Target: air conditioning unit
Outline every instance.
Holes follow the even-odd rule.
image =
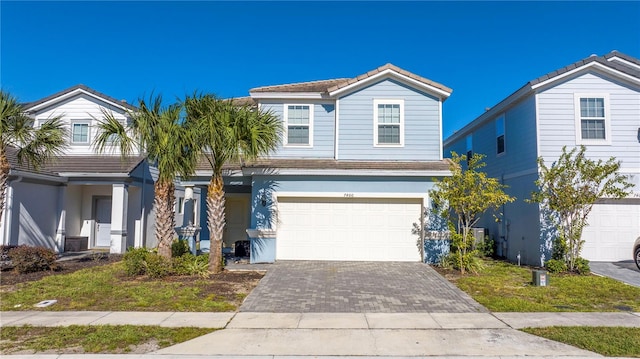
[[[488,235],[488,230],[485,228],[472,228],[472,231],[474,239],[473,248],[475,249],[483,246],[485,238],[485,235]]]

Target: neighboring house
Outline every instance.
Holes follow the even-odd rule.
[[[524,203],[536,189],[534,182],[538,177],[537,157],[542,157],[548,166],[558,159],[564,146],[571,148],[585,144],[589,158],[606,160],[612,155],[622,162],[621,172],[635,185],[632,195],[622,200],[599,199],[588,219],[590,225],[584,229],[583,238],[586,242],[582,254],[584,258],[594,261],[630,260],[633,241],[640,236],[640,60],[614,51],[603,56],[592,56],[531,81],[445,140],[444,149],[447,156],[452,152],[485,154],[486,172],[509,186],[507,192],[518,198],[516,202],[503,206],[497,223],[491,215],[486,215],[478,226],[488,228],[490,236],[498,242],[498,253],[516,261],[518,254],[524,263],[539,265],[550,258],[551,241],[550,230],[542,220],[538,204]]]
[[[87,248],[109,249],[113,253],[121,253],[131,246],[155,246],[153,232],[153,181],[155,169],[149,166],[141,155],[124,158],[115,150],[105,154],[97,154],[92,146],[97,130],[97,122],[107,111],[124,122],[129,120],[128,112],[136,109],[132,106],[100,93],[82,85],[78,85],[38,101],[23,105],[25,112],[35,120],[35,126],[52,117],[61,116],[67,125],[69,136],[69,147],[65,155],[57,158],[37,172],[27,166],[18,164],[14,149],[9,149],[10,170],[7,194],[7,203],[1,224],[2,244],[7,245],[27,244],[49,247],[59,252]]]
[[[412,234],[413,224],[420,222],[424,207],[429,205],[428,190],[432,188],[434,178],[450,175],[448,163],[442,156],[442,104],[452,92],[450,88],[388,64],[351,79],[337,79],[255,88],[250,91],[250,98],[243,99],[279,116],[282,120],[285,132],[281,146],[266,159],[237,166],[229,165],[225,171],[226,211],[225,247],[232,248],[237,241],[251,239],[251,262],[271,262],[275,260],[359,260],[382,261],[421,261],[424,255],[421,243],[425,234]],[[204,163],[193,177],[182,185],[202,187],[208,183],[212,171]],[[203,225],[201,239],[207,240],[206,215],[203,209],[200,220]],[[206,191],[203,187],[200,203],[204,203]]]

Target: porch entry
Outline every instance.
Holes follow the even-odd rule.
[[[111,221],[112,201],[112,197],[94,197],[94,216],[96,225],[95,234],[96,232],[95,241],[95,247],[110,247],[111,241]]]
[[[235,243],[239,241],[247,241],[248,239],[246,229],[249,228],[250,204],[250,197],[246,194],[241,196],[228,196],[225,200],[225,208],[226,224],[223,236],[223,247],[235,250]]]

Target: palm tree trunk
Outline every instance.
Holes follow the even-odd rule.
[[[207,195],[207,206],[208,226],[210,233],[210,238],[209,271],[214,274],[222,272],[223,268],[222,252],[223,234],[225,223],[225,198],[223,178],[221,174],[214,174],[208,186]]]
[[[172,258],[171,245],[174,239],[175,218],[174,215],[175,191],[175,185],[171,182],[163,182],[159,180],[155,185],[155,192],[154,205],[156,209],[156,224],[155,233],[158,244],[158,254],[163,257],[168,258]]]
[[[10,165],[6,156],[4,149],[0,147],[0,224],[2,221],[5,205],[5,195],[7,187],[8,176],[10,169]]]

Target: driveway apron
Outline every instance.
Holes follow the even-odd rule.
[[[422,263],[402,262],[344,262],[322,261],[280,261],[270,266],[265,276],[246,299],[240,309],[241,312],[322,313],[453,313],[487,312],[487,310],[445,279],[428,265]]]

